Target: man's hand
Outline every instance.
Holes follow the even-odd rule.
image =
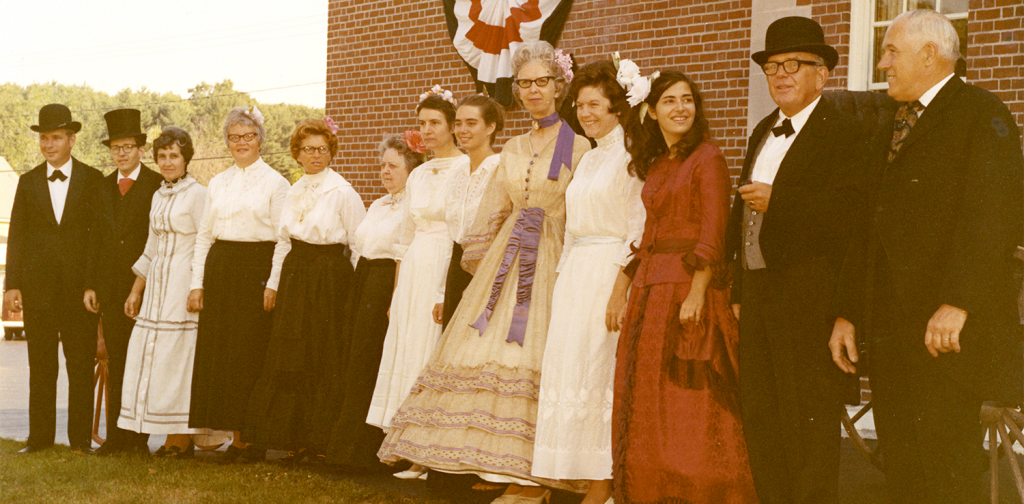
[[[264,310],[267,312],[271,312],[274,308],[276,304],[276,290],[268,288],[266,288],[264,292]]]
[[[858,354],[856,344],[855,328],[853,324],[845,319],[841,318],[837,318],[835,322],[829,343],[833,361],[844,373],[855,374],[857,369],[854,364],[858,362]]]
[[[5,292],[4,297],[4,304],[7,310],[14,313],[21,312],[23,308],[21,293],[19,289],[10,289]]]
[[[750,182],[739,187],[738,191],[741,197],[752,209],[763,213],[767,211],[768,206],[772,189],[772,185],[761,182]]]
[[[187,312],[196,313],[203,311],[203,303],[204,293],[203,289],[194,289],[190,291],[187,303]]]
[[[943,303],[937,310],[928,322],[925,337],[925,345],[932,357],[938,357],[939,353],[960,352],[959,336],[968,315],[966,311]]]
[[[90,312],[95,314],[99,313],[99,308],[100,308],[96,292],[92,289],[87,289],[84,294],[83,302],[86,309]]]

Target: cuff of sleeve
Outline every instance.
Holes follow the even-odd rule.
[[[142,270],[135,266],[133,266],[132,269],[133,273],[137,276],[145,280],[147,280],[147,276]]]

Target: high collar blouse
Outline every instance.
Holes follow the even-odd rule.
[[[365,217],[355,231],[352,245],[353,253],[368,259],[384,259],[401,260],[413,239],[415,228],[409,209],[406,192],[404,190],[396,194],[388,194],[374,201],[370,206]]]
[[[500,154],[494,154],[484,159],[474,172],[470,173],[470,160],[467,156],[455,165],[450,171],[444,190],[444,201],[445,219],[450,236],[455,242],[462,244],[473,224],[485,189],[492,178],[496,167],[500,160]]]
[[[366,215],[365,208],[360,197],[351,185],[343,176],[330,169],[325,169],[319,173],[303,175],[288,191],[281,217],[279,231],[280,238],[289,241],[293,239],[316,245],[341,244],[349,245],[354,232]],[[354,254],[350,257],[354,266],[358,262],[358,256]]]
[[[212,244],[217,240],[247,242],[277,242],[274,251],[271,274],[266,283],[267,288],[277,290],[282,264],[291,242],[278,236],[280,218],[290,185],[284,177],[260,158],[244,169],[234,165],[214,177],[209,183],[206,208],[197,238],[193,263],[191,289],[202,289],[206,258]]]
[[[447,227],[445,223],[445,200],[443,190],[446,181],[453,167],[458,163],[469,158],[465,155],[446,158],[435,158],[415,168],[409,176],[406,185],[409,201],[409,210],[416,225],[417,232],[424,233],[448,233]]]

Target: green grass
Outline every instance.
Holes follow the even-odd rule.
[[[444,501],[416,498],[343,480],[333,482],[310,470],[285,468],[266,463],[245,465],[222,465],[199,461],[177,461],[131,457],[85,457],[72,454],[67,447],[59,446],[33,455],[16,455],[16,451],[23,446],[22,442],[0,439],[0,502],[77,504],[88,503],[363,503],[371,504],[410,503],[440,504]]]

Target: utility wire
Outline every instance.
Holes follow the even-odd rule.
[[[216,156],[218,157],[193,158],[190,162],[213,160],[234,159],[230,156]],[[260,153],[261,156],[269,156],[285,154],[291,154],[291,151],[279,151],[277,152]],[[95,168],[104,168],[114,166],[116,165],[111,162],[97,165],[91,165]],[[156,164],[152,158],[142,158],[141,161],[149,162],[149,164]],[[0,170],[0,173],[20,173],[16,170],[12,169],[13,170]]]

